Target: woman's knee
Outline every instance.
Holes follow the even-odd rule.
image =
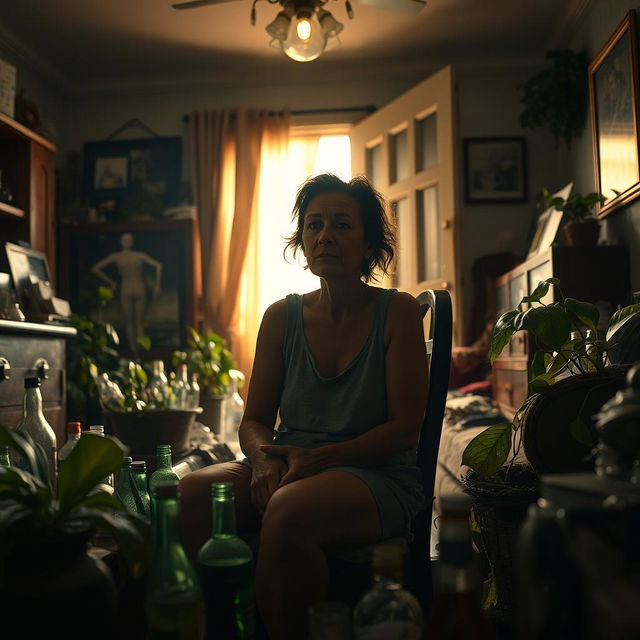
[[[310,501],[298,492],[290,490],[285,486],[274,493],[270,499],[262,519],[262,527],[261,538],[267,537],[271,540],[276,540],[283,544],[288,544],[291,539],[303,540],[307,542],[312,542],[320,532],[320,525],[314,517],[314,508]]]

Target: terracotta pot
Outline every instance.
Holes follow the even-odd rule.
[[[600,232],[600,226],[597,220],[593,219],[579,222],[568,222],[563,228],[566,239],[569,246],[597,246]]]
[[[105,415],[116,436],[131,449],[130,455],[139,455],[144,459],[144,455],[154,455],[158,444],[170,444],[174,460],[189,449],[190,431],[196,416],[202,412],[201,408],[196,409],[184,410],[173,409],[169,410],[125,413],[106,411]]]
[[[21,540],[14,545],[7,556],[4,569],[5,587],[0,589],[0,599],[7,614],[4,618],[5,623],[13,622],[23,625],[22,630],[25,637],[43,639],[57,639],[112,638],[117,607],[117,594],[111,573],[102,561],[87,554],[87,544],[91,531],[89,526],[80,525],[40,536],[34,535]]]
[[[203,412],[199,418],[200,422],[211,429],[216,435],[219,435],[221,431],[222,421],[222,409],[225,398],[224,396],[215,397],[202,395],[200,397],[200,404],[203,410]]]

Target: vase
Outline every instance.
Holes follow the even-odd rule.
[[[566,240],[569,246],[597,246],[600,232],[600,226],[598,220],[594,219],[576,222],[576,221],[567,223],[563,228]]]
[[[36,639],[58,639],[113,638],[117,609],[117,594],[111,573],[102,561],[86,554],[91,528],[83,522],[51,533],[26,537],[15,543],[5,559],[3,581],[0,585],[0,608],[4,610],[3,623],[20,624],[20,636]],[[7,637],[14,637],[9,632]]]
[[[216,436],[219,436],[221,432],[222,422],[222,409],[225,396],[211,396],[201,395],[200,402],[203,411],[199,419],[201,423],[210,428]]]

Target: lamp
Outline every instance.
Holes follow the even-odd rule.
[[[318,58],[324,50],[333,48],[339,44],[338,35],[343,29],[343,25],[334,18],[331,13],[322,8],[323,0],[282,0],[283,8],[266,28],[267,33],[271,36],[271,46],[281,49],[287,56],[296,61],[305,62]]]

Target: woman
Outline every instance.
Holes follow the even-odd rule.
[[[207,537],[209,513],[206,500],[211,482],[234,482],[239,530],[261,527],[256,583],[258,606],[272,640],[303,639],[309,605],[326,599],[328,586],[326,552],[356,548],[405,533],[412,518],[424,502],[414,457],[426,403],[427,369],[422,321],[418,304],[411,295],[368,285],[377,267],[386,272],[394,256],[395,238],[386,218],[383,200],[364,177],[346,183],[327,173],[308,180],[299,191],[294,209],[297,228],[286,247],[303,251],[309,269],[321,279],[321,289],[301,296],[293,294],[267,308],[260,328],[246,409],[238,437],[247,460],[213,466],[189,475],[182,480],[184,529],[192,553]],[[274,432],[278,411],[281,422]]]

